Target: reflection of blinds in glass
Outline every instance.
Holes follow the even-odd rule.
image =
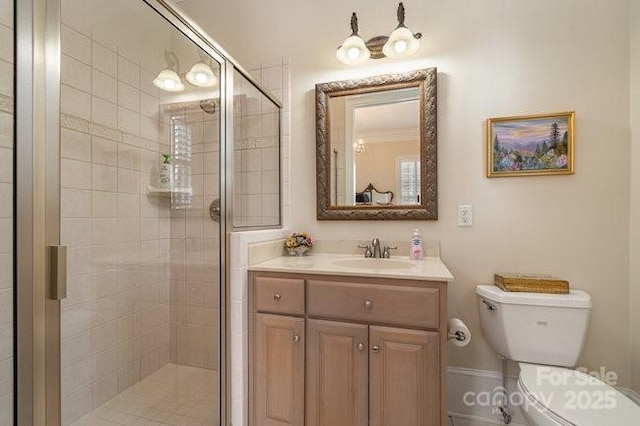
[[[190,190],[192,186],[191,156],[192,152],[192,140],[191,127],[187,124],[185,116],[171,117],[172,126],[171,130],[171,159],[173,166],[173,188],[181,190]],[[172,208],[177,209],[185,209],[191,206],[192,198],[191,193],[175,192],[171,194]]]
[[[400,173],[401,185],[400,204],[415,204],[419,203],[420,197],[420,163],[419,159],[404,159],[400,161]]]

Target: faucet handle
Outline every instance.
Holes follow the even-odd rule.
[[[360,245],[359,243],[358,248],[364,248],[366,249],[364,254],[365,258],[370,258],[374,255],[373,254],[371,250],[371,246],[367,245]]]
[[[383,258],[390,258],[390,250],[396,250],[399,248],[396,246],[386,246],[385,244],[384,249],[382,255]]]

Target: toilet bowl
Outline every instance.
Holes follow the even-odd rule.
[[[585,373],[571,369],[577,362],[585,342],[591,305],[591,297],[581,290],[573,290],[568,294],[549,294],[514,292],[506,292],[495,286],[479,285],[476,289],[483,333],[490,346],[503,357],[518,362],[520,369],[517,385],[522,413],[532,426],[640,426],[640,407],[613,387]]]
[[[520,397],[520,407],[524,416],[532,426],[567,426],[571,425],[586,426],[635,426],[640,425],[640,408],[629,398],[617,390],[594,377],[582,372],[565,368],[524,363],[520,363],[520,373],[518,378],[517,387]]]

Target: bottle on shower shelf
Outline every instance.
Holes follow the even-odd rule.
[[[173,168],[171,162],[170,154],[162,153],[161,156],[161,162],[158,173],[158,188],[163,189],[172,189],[173,185]]]

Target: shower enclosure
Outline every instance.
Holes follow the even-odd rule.
[[[13,228],[14,210],[13,195],[14,121],[14,68],[13,41],[14,21],[12,0],[0,0],[0,7],[0,424],[9,425],[13,424],[14,412],[13,408],[14,398],[14,311],[13,302],[14,298],[13,271]]]
[[[4,124],[10,121],[12,93],[0,86],[2,137],[0,145],[0,196],[6,201],[16,191],[16,280],[10,276],[13,245],[3,240],[0,246],[0,305],[11,309],[15,287],[18,313],[14,323],[10,309],[3,309],[0,319],[3,346],[17,328],[15,366],[12,347],[0,346],[0,424],[95,425],[144,424],[195,425],[228,425],[230,382],[227,337],[230,332],[228,308],[228,237],[234,229],[280,227],[280,102],[267,92],[220,47],[201,32],[196,25],[162,0],[34,0],[15,3],[17,20],[17,115],[16,186],[6,172],[13,161],[13,137],[6,137]],[[13,207],[0,207],[0,225],[11,231]],[[9,391],[16,370],[16,399]],[[13,28],[3,15],[0,30]]]

